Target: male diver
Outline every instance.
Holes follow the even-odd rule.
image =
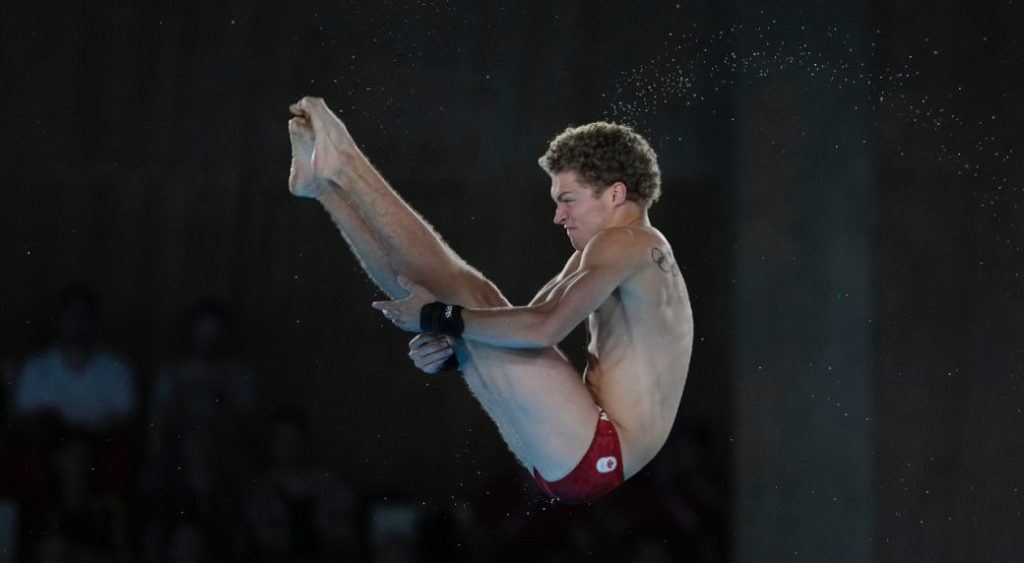
[[[372,304],[399,328],[421,334],[412,340],[410,356],[423,371],[436,372],[454,353],[468,386],[495,423],[511,450],[533,475],[543,493],[564,503],[595,501],[643,468],[665,443],[680,403],[690,361],[693,335],[692,314],[686,287],[667,240],[651,225],[647,210],[660,194],[660,173],[654,152],[643,138],[628,127],[600,122],[567,129],[555,138],[539,161],[551,178],[551,196],[555,204],[554,223],[564,228],[574,250],[561,272],[545,285],[528,306],[512,306],[492,283],[458,257],[426,222],[389,186],[362,153],[341,121],[320,98],[305,97],[290,107],[292,155],[289,189],[294,195],[316,199],[324,206],[372,280],[393,299]],[[589,360],[582,376],[555,346],[575,327],[586,320]]]

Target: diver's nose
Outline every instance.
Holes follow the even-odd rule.
[[[556,206],[556,208],[553,220],[554,223],[559,225],[564,224],[567,215],[562,207],[563,206]]]

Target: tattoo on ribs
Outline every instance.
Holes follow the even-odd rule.
[[[666,273],[677,275],[679,274],[679,269],[670,250],[667,252],[655,247],[651,249],[652,259],[660,270]]]

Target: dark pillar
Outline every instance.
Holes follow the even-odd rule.
[[[866,2],[827,7],[807,1],[787,4],[787,16],[774,19],[755,2],[743,3],[734,17],[738,74],[735,86],[736,129],[734,179],[737,213],[734,273],[735,389],[735,552],[737,561],[869,561],[873,558],[872,433],[872,207],[871,116],[867,109],[870,33]]]

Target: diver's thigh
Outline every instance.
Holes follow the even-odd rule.
[[[529,462],[539,470],[545,478],[555,480],[569,473],[582,458],[592,441],[597,419],[597,406],[584,385],[581,376],[569,362],[555,349],[531,350],[501,348],[468,341],[467,346],[470,361],[463,368],[468,377],[476,377],[480,379],[488,401],[499,401],[507,424],[514,425],[515,434],[523,441],[522,449]]]

